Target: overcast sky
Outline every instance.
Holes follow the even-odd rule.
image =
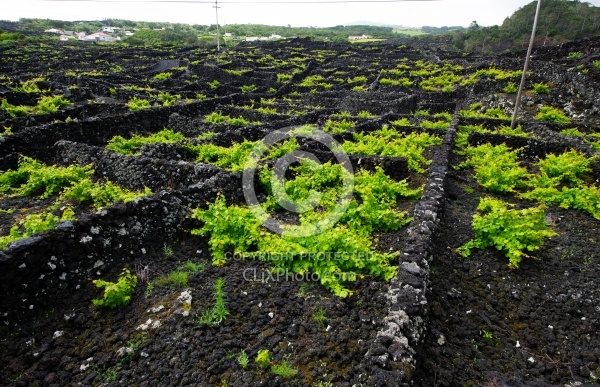
[[[253,4],[243,0],[229,0],[233,2],[220,4],[219,19],[220,24],[252,23],[258,24],[304,26],[331,26],[362,22],[419,27],[426,25],[431,26],[468,26],[474,19],[482,26],[499,25],[519,8],[531,2],[530,0],[448,0],[426,1],[406,1],[370,3],[366,0],[360,3],[341,3],[335,4],[325,3],[321,0],[299,0],[313,3],[303,4]],[[186,0],[177,2],[149,0],[98,0],[94,1],[84,0],[57,1],[53,0],[2,0],[1,20],[17,20],[22,17],[33,18],[46,18],[64,20],[100,20],[106,18],[115,18],[141,21],[176,22],[194,24],[215,24],[215,11],[207,0],[199,0],[198,4],[191,0]],[[600,7],[600,0],[590,0],[589,3]],[[278,0],[279,3],[293,0]]]

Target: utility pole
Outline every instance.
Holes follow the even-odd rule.
[[[526,73],[528,69],[532,49],[535,37],[536,31],[541,5],[541,0],[537,0],[537,6],[533,25],[532,32],[526,57],[520,85],[515,102],[515,105],[511,123],[511,129],[514,129],[516,121],[516,118],[521,101],[521,97],[526,78]]]
[[[218,13],[218,9],[220,8],[218,5],[218,0],[215,0],[215,6],[212,7],[215,8],[216,15],[216,19],[217,37],[217,51],[220,51],[220,40],[219,35],[220,35],[219,30]]]

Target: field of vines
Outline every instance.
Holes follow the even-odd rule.
[[[2,52],[0,62],[0,385],[13,386],[409,386],[558,386],[596,383],[600,378],[600,106],[600,38],[535,49],[516,126],[510,124],[525,53],[485,57],[381,43],[346,44],[294,39],[267,43],[244,43],[224,51],[171,47],[140,49],[102,45],[34,45]]]

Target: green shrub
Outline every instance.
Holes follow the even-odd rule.
[[[349,84],[356,83],[365,84],[367,81],[367,77],[365,76],[355,76],[355,77],[347,79],[347,83],[351,83]]]
[[[128,140],[121,136],[116,136],[111,139],[106,146],[106,149],[126,155],[135,155],[143,145],[157,143],[167,143],[165,144],[180,142],[186,140],[186,137],[180,133],[166,128],[148,136],[135,135]]]
[[[542,83],[535,83],[537,84],[533,84],[533,92],[536,94],[548,94],[550,93],[550,89],[549,85]]]
[[[64,190],[60,197],[63,200],[75,200],[81,203],[91,203],[97,210],[109,206],[118,201],[122,201],[126,203],[142,196],[147,196],[152,194],[151,190],[147,188],[142,192],[135,192],[124,189],[109,181],[100,183],[93,182],[90,178],[85,178]]]
[[[166,92],[163,92],[159,93],[158,98],[163,102],[163,106],[170,106],[176,103],[177,101],[181,99],[181,95],[171,95],[170,93]]]
[[[585,136],[585,133],[582,132],[577,129],[579,128],[570,128],[559,131],[561,134],[571,136],[575,136],[580,137]]]
[[[349,173],[341,165],[326,163],[320,166],[309,160],[291,168],[295,176],[283,185],[271,185],[271,175],[266,168],[259,172],[260,181],[269,196],[264,204],[270,212],[277,210],[278,205],[275,199],[283,189],[295,203],[313,203],[312,192],[321,192],[317,210],[302,208],[298,230],[291,233],[286,227],[282,235],[268,233],[262,226],[264,219],[258,218],[250,208],[226,204],[225,199],[221,196],[205,210],[193,209],[191,217],[201,222],[202,228],[192,230],[192,234],[201,236],[210,235],[209,244],[215,266],[226,263],[226,252],[233,252],[243,257],[263,259],[276,268],[297,273],[317,273],[322,285],[340,297],[346,297],[351,293],[342,285],[364,271],[374,277],[390,280],[396,269],[390,264],[395,254],[382,254],[372,250],[373,242],[370,237],[373,232],[379,230],[396,230],[404,226],[409,220],[404,213],[397,210],[397,200],[404,197],[417,198],[421,191],[408,188],[406,181],[393,182],[379,167],[375,173],[363,170],[358,171],[355,176],[354,197],[350,202],[347,210],[336,225],[315,236],[310,233],[322,219],[335,209],[338,198],[343,196],[342,184],[345,174]],[[343,260],[327,259],[331,252],[348,258]],[[317,255],[317,259],[301,255],[307,250]],[[277,254],[288,258],[273,261],[268,257]],[[366,261],[363,257],[370,256]]]
[[[394,127],[407,127],[412,125],[409,119],[405,117],[402,118],[397,120],[391,121],[390,120],[390,124]]]
[[[0,174],[0,194],[5,193],[10,191],[13,196],[26,196],[36,194],[40,194],[42,198],[47,198],[76,183],[82,180],[90,177],[93,173],[90,166],[82,167],[75,165],[67,167],[48,166],[36,160],[26,156],[20,156],[17,170],[10,170]]]
[[[424,157],[423,153],[427,147],[441,144],[441,138],[425,133],[411,133],[404,135],[386,125],[381,129],[368,134],[360,133],[354,133],[354,141],[347,141],[342,144],[342,147],[345,152],[353,154],[372,155],[399,157],[403,157],[407,158],[409,169],[420,173],[425,172],[424,167],[432,162]]]
[[[219,112],[214,112],[205,116],[205,122],[209,123],[218,124],[226,124],[239,126],[256,125],[260,124],[260,122],[253,122],[249,121],[242,117],[231,117],[223,114]]]
[[[552,179],[556,179],[556,183],[567,183],[576,186],[584,183],[582,178],[586,173],[591,173],[590,164],[590,160],[584,155],[574,150],[569,151],[558,155],[552,154],[548,154],[544,159],[540,160],[537,164],[541,174],[545,175]]]
[[[461,116],[467,118],[488,118],[506,120],[512,120],[501,108],[490,108],[484,109],[481,103],[475,103],[471,104],[468,110],[461,110],[460,113]]]
[[[31,113],[30,112],[30,108],[26,106],[16,106],[9,104],[7,100],[2,100],[2,103],[0,104],[0,108],[5,109],[11,117],[15,118],[16,117],[21,117],[26,116]]]
[[[545,220],[544,206],[524,209],[520,210],[512,209],[513,205],[490,197],[481,199],[477,209],[479,213],[473,216],[472,226],[475,233],[475,238],[458,248],[458,252],[464,257],[470,256],[472,249],[484,249],[488,247],[493,247],[502,252],[509,260],[509,268],[518,268],[523,257],[529,257],[525,252],[538,250],[542,244],[545,238],[553,237],[557,234],[549,228]]]
[[[165,72],[163,73],[159,73],[154,76],[154,79],[160,81],[164,81],[171,78],[173,74],[172,72]]]
[[[128,101],[127,105],[130,111],[134,111],[148,108],[152,107],[150,101],[144,99],[136,98],[138,97],[134,97]]]
[[[252,70],[244,69],[237,70],[231,69],[225,69],[225,71],[229,74],[237,76],[241,76],[250,71]]]
[[[559,206],[567,209],[571,208],[589,213],[596,219],[600,219],[600,190],[595,186],[585,184],[585,178],[591,174],[590,161],[586,156],[572,150],[559,155],[550,154],[536,164],[541,172],[527,181],[529,191],[521,194],[521,198]]]
[[[510,82],[503,88],[503,92],[509,94],[513,94],[518,92],[518,88],[517,86],[514,82]]]
[[[130,301],[138,280],[137,276],[130,273],[129,269],[123,269],[121,274],[117,282],[108,282],[100,279],[92,281],[97,288],[104,288],[103,298],[91,300],[94,305],[106,307],[114,309],[115,308],[127,305]]]
[[[421,127],[427,129],[437,129],[446,130],[449,128],[450,124],[449,122],[441,121],[432,121],[426,120],[421,123]]]
[[[41,198],[47,198],[57,193],[62,192],[53,207],[58,207],[63,200],[75,200],[82,203],[92,203],[98,209],[110,205],[119,200],[127,202],[144,195],[148,195],[152,192],[147,189],[142,193],[137,193],[126,190],[108,181],[104,183],[96,183],[91,180],[93,172],[90,166],[82,167],[74,165],[66,167],[47,166],[33,159],[23,156],[19,161],[19,168],[14,171],[9,170],[0,175],[0,193],[11,192],[13,196],[24,196],[41,193]]]
[[[220,86],[220,82],[217,80],[215,80],[207,83],[210,88],[214,90],[215,89],[216,89]]]
[[[38,105],[34,108],[34,112],[39,114],[44,113],[51,113],[55,112],[64,107],[69,106],[70,102],[61,96],[45,96],[38,100]]]
[[[412,87],[413,83],[410,79],[406,78],[395,79],[385,78],[380,78],[379,83],[384,86],[397,86]]]
[[[0,249],[5,249],[9,243],[25,238],[30,237],[39,232],[55,229],[57,223],[61,221],[74,220],[75,218],[75,214],[71,208],[67,207],[63,211],[61,216],[57,216],[50,212],[45,212],[38,214],[29,214],[23,220],[18,223],[13,225],[10,230],[8,235],[4,236],[0,236]]]
[[[324,125],[323,130],[327,133],[337,134],[345,132],[355,127],[355,122],[344,119],[339,121],[328,119]]]
[[[451,113],[445,112],[441,112],[433,115],[435,117],[447,122],[451,122],[453,118],[453,116]]]
[[[18,87],[12,88],[13,91],[27,93],[40,93],[42,90],[39,88],[38,83],[42,82],[46,79],[43,77],[35,77],[37,78],[33,78],[21,83]]]
[[[36,106],[14,106],[10,104],[4,99],[0,105],[0,108],[6,109],[11,117],[18,117],[25,116],[29,114],[36,114],[53,113],[64,107],[68,106],[70,102],[61,96],[44,96],[39,99]]]
[[[571,121],[561,110],[548,106],[544,106],[540,108],[538,113],[535,117],[536,120],[547,122],[564,123],[570,123]]]
[[[257,363],[260,367],[265,368],[269,366],[271,361],[270,358],[269,354],[269,350],[265,349],[261,349],[263,350],[259,350],[257,355],[255,359],[255,363]]]
[[[293,74],[290,74],[281,73],[277,74],[277,82],[282,83],[289,81],[293,76]]]
[[[243,93],[247,93],[255,91],[258,88],[253,84],[249,85],[245,85],[241,86],[241,92]]]
[[[284,378],[285,379],[290,379],[294,377],[298,372],[298,370],[293,368],[287,359],[286,359],[281,362],[282,363],[274,364],[271,367],[271,372]]]
[[[519,125],[514,128],[511,129],[511,127],[507,125],[503,125],[497,128],[497,133],[504,135],[516,136],[519,137],[530,137],[529,133],[523,131],[521,126]]]
[[[517,161],[519,149],[515,150],[511,150],[504,144],[496,146],[487,143],[474,147],[467,147],[464,152],[468,159],[459,165],[459,167],[469,166],[474,168],[476,181],[491,192],[498,193],[503,193],[514,192],[515,188],[523,187],[525,183],[524,179],[529,176],[526,169],[519,166]]]

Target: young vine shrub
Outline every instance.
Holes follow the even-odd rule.
[[[429,165],[432,162],[426,158],[423,153],[427,147],[441,144],[442,140],[440,137],[433,136],[427,133],[410,133],[406,135],[402,134],[386,125],[381,129],[368,134],[360,133],[354,133],[354,141],[347,141],[342,144],[343,151],[351,154],[374,155],[398,157],[406,157],[409,170],[421,173],[425,172],[424,167]]]
[[[235,143],[230,147],[224,147],[209,143],[193,145],[189,144],[183,146],[196,156],[196,162],[210,163],[234,172],[242,171],[246,167],[246,163],[253,149],[260,145],[259,141],[254,142],[245,140],[241,143]],[[298,148],[298,144],[296,138],[291,138],[266,151],[263,159],[268,160],[273,158],[277,158]]]
[[[101,279],[92,281],[97,288],[104,288],[103,298],[92,300],[93,304],[98,306],[107,307],[112,309],[124,306],[128,304],[137,284],[138,279],[136,275],[130,273],[129,269],[123,269],[121,274],[117,282],[110,282],[102,280]]]
[[[126,155],[135,155],[143,145],[157,143],[173,143],[185,141],[186,137],[182,134],[166,128],[148,136],[143,136],[135,135],[129,139],[126,139],[120,136],[113,137],[107,144],[106,149]]]
[[[525,186],[525,179],[529,176],[527,170],[519,165],[517,161],[519,149],[515,150],[511,150],[504,144],[496,146],[486,143],[475,147],[467,147],[464,152],[468,159],[459,165],[459,167],[473,167],[475,172],[475,178],[479,184],[491,192],[496,193],[503,193],[514,192],[516,188]]]
[[[10,170],[0,174],[0,194],[11,192],[13,196],[26,196],[36,194],[41,194],[40,198],[47,198],[59,192],[64,188],[76,183],[91,176],[94,173],[90,166],[81,167],[74,165],[67,167],[48,166],[36,160],[26,156],[21,156],[19,160],[19,165],[17,170]]]
[[[473,216],[472,226],[476,237],[458,248],[458,253],[465,257],[470,256],[473,248],[482,249],[493,247],[502,252],[509,260],[508,267],[517,269],[523,257],[528,257],[525,251],[534,251],[539,249],[545,239],[557,235],[548,225],[545,220],[545,206],[541,206],[519,210],[511,208],[513,205],[491,197],[481,198],[477,209],[478,213]]]
[[[10,242],[29,237],[38,232],[55,229],[57,223],[61,221],[74,220],[75,216],[74,211],[68,207],[63,210],[61,217],[50,212],[45,212],[37,214],[29,214],[23,220],[18,223],[13,225],[10,230],[9,235],[4,236],[0,236],[0,249],[5,249]]]
[[[38,195],[44,199],[56,195],[56,200],[49,208],[50,212],[28,215],[25,219],[11,227],[9,235],[0,237],[0,248],[5,248],[8,243],[31,236],[35,233],[56,228],[56,224],[60,221],[76,219],[73,211],[68,205],[70,201],[76,201],[80,203],[90,203],[97,209],[108,206],[120,200],[127,202],[139,197],[149,195],[153,192],[146,188],[143,192],[133,192],[122,188],[109,181],[103,182],[94,182],[91,178],[94,172],[90,166],[82,166],[73,165],[66,167],[47,165],[23,155],[19,160],[19,167],[15,170],[10,170],[0,174],[0,195],[7,193],[15,197]],[[55,214],[57,210],[65,208],[65,203],[67,206],[61,216]]]
[[[276,198],[282,189],[295,202],[311,199],[311,192],[321,192],[320,200],[300,210],[299,222],[304,228],[305,234],[291,236],[284,231],[281,235],[271,233],[261,226],[266,219],[257,219],[250,208],[226,204],[225,199],[221,196],[205,210],[193,209],[191,217],[198,220],[204,225],[200,228],[191,230],[193,235],[210,236],[209,243],[215,265],[226,264],[226,253],[230,251],[251,258],[264,260],[276,268],[296,273],[316,273],[322,285],[340,297],[345,297],[351,293],[343,285],[358,275],[368,274],[385,280],[391,279],[397,270],[393,262],[398,256],[394,253],[381,254],[373,249],[372,232],[380,230],[397,230],[409,221],[406,214],[396,209],[398,198],[419,198],[422,189],[411,189],[405,181],[394,182],[379,168],[374,172],[362,170],[357,172],[355,179],[355,195],[349,204],[349,208],[336,225],[314,235],[315,222],[333,212],[339,198],[343,196],[342,182],[347,171],[338,164],[326,163],[320,166],[309,159],[297,166],[290,168],[294,176],[283,184],[272,186],[270,173],[264,168],[259,173],[259,178],[269,196],[266,207],[270,211],[279,209]],[[305,252],[311,252],[313,256],[307,256]]]
[[[574,209],[590,213],[595,219],[600,219],[600,189],[593,185],[586,185],[584,178],[591,173],[590,164],[591,160],[584,155],[573,150],[559,155],[550,154],[537,163],[540,173],[532,177],[527,183],[529,190],[521,194],[521,198],[559,206],[566,209]]]

